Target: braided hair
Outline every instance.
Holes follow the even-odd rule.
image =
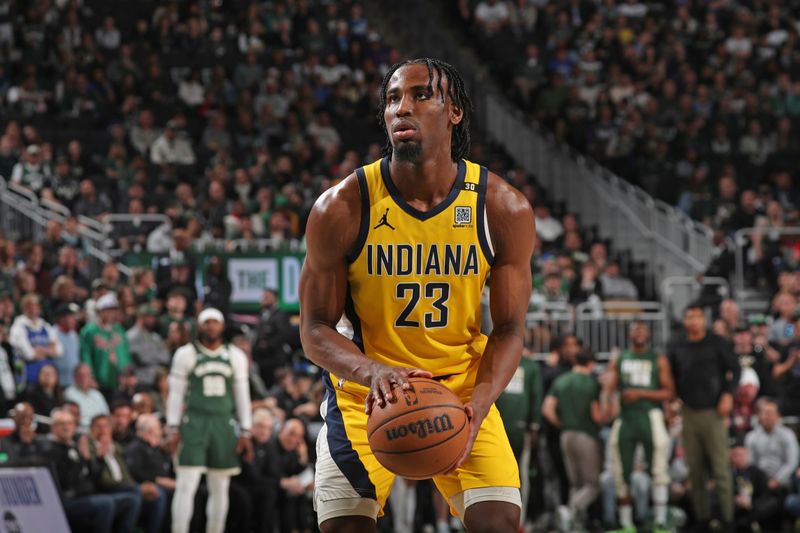
[[[395,72],[405,66],[413,64],[423,64],[427,66],[429,76],[428,89],[432,91],[434,79],[434,70],[436,74],[436,83],[442,102],[446,101],[442,85],[442,80],[445,76],[448,81],[448,89],[447,96],[463,113],[462,120],[453,127],[451,143],[451,157],[453,161],[457,161],[468,156],[470,149],[470,118],[472,110],[472,102],[467,92],[462,78],[456,69],[448,63],[437,59],[427,58],[418,58],[397,63],[390,68],[383,78],[379,92],[379,107],[377,116],[381,129],[386,133],[387,127],[384,117],[386,106],[386,96],[388,83]],[[392,157],[392,145],[388,135],[383,151],[383,156]]]

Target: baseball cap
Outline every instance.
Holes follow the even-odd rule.
[[[78,305],[74,303],[70,303],[68,304],[61,304],[55,309],[54,314],[55,317],[58,318],[68,315],[77,313],[80,309]]]
[[[97,310],[100,311],[110,309],[114,309],[119,307],[118,299],[114,293],[108,293],[99,298],[96,305]]]
[[[159,314],[153,305],[147,304],[143,304],[138,307],[137,312],[138,315],[146,315],[155,316]]]
[[[198,316],[198,325],[203,325],[206,321],[211,320],[216,320],[222,323],[226,322],[225,321],[222,312],[215,308],[205,308]]]

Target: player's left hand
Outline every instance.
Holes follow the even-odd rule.
[[[487,416],[488,410],[479,409],[470,403],[465,405],[465,409],[469,422],[469,436],[463,452],[452,468],[444,473],[447,474],[452,473],[466,461],[470,455],[476,438],[483,420]]]
[[[254,452],[252,442],[248,436],[243,435],[238,438],[238,440],[235,451],[237,455],[241,455],[246,462],[252,462],[254,458]]]

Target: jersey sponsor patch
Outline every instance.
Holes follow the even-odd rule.
[[[457,225],[467,225],[472,223],[472,206],[456,206],[454,214],[454,223]]]

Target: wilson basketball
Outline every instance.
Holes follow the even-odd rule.
[[[409,390],[394,389],[398,396],[394,402],[387,402],[384,407],[375,406],[368,419],[367,428],[369,444],[377,460],[385,467],[396,474],[409,479],[426,479],[446,471],[453,466],[465,448],[469,431],[468,419],[462,403],[455,394],[439,382],[424,378],[409,378]]]

